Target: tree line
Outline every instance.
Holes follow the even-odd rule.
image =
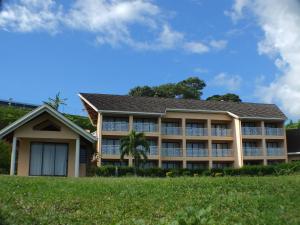
[[[203,90],[206,86],[206,82],[196,77],[190,77],[177,83],[169,83],[156,86],[137,86],[131,89],[128,94],[131,96],[154,97],[174,98],[185,99],[201,99],[203,94]],[[233,93],[229,93],[222,95],[214,95],[207,98],[206,100],[211,101],[219,101],[238,102],[242,102],[239,96]]]

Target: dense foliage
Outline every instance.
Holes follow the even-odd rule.
[[[287,125],[286,124],[286,129],[300,129],[300,120],[297,122],[293,122],[291,119]]]
[[[151,168],[147,168],[145,169],[141,168],[137,169],[137,175],[141,176],[150,177],[164,177],[193,176],[254,176],[277,175],[287,175],[292,174],[296,172],[300,172],[300,162],[294,162],[292,163],[286,163],[274,165],[262,166],[264,165],[252,166],[245,166],[241,168],[208,169],[188,170],[190,169],[173,169]],[[135,172],[133,167],[119,167],[117,168],[113,166],[103,166],[98,168],[94,168],[90,171],[90,175],[104,176],[126,176],[131,175]]]
[[[242,101],[238,95],[230,93],[226,93],[228,94],[220,95],[214,95],[207,98],[206,100],[211,101],[220,101],[235,102],[242,102]]]
[[[0,174],[8,174],[9,172],[10,166],[10,162],[11,148],[8,144],[1,140],[0,141]]]
[[[300,224],[300,197],[299,193],[300,181],[300,176],[240,177],[195,177],[191,178],[187,177],[167,179],[143,178],[74,178],[18,177],[0,176],[0,223],[6,225],[59,224],[140,225],[188,225],[215,224],[222,225],[229,224],[252,225],[278,225],[283,224],[296,225]]]
[[[133,88],[129,91],[129,95],[134,96],[155,97],[177,98],[190,99],[200,99],[202,95],[202,91],[205,86],[206,86],[205,82],[197,77],[190,77],[186,79],[177,83],[172,83],[164,84],[157,86],[150,87],[148,86],[138,86]]]

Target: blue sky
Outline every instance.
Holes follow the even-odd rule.
[[[203,98],[214,94],[235,93],[240,95],[243,101],[277,103],[289,117],[295,119],[300,116],[300,96],[299,71],[300,59],[296,54],[300,49],[300,28],[294,24],[300,20],[299,0],[287,0],[283,6],[279,0],[274,6],[274,0],[259,1],[237,0],[166,0],[162,1],[154,0],[84,0],[69,1],[39,0],[5,1],[0,14],[0,49],[1,53],[0,68],[1,86],[0,99],[12,98],[17,101],[40,104],[44,100],[60,91],[64,97],[68,98],[68,106],[61,109],[66,112],[84,114],[77,93],[82,92],[126,94],[129,89],[137,85],[156,85],[169,82],[176,82],[191,76],[198,76],[207,83]]]

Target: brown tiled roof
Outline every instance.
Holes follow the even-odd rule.
[[[286,117],[282,111],[274,104],[243,103],[228,102],[222,101],[209,101],[199,100],[177,99],[168,98],[148,97],[137,97],[122,95],[94,94],[82,93],[80,95],[92,104],[96,108],[101,111],[116,111],[129,112],[152,113],[157,113],[164,114],[166,111],[166,109],[185,110],[198,110],[221,111],[227,111],[232,113],[240,117],[247,117],[268,118],[281,119],[285,121]]]

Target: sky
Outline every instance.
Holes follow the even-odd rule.
[[[155,85],[180,81],[192,76],[197,76],[208,84],[203,91],[202,100],[214,94],[236,93],[246,102],[276,103],[290,119],[300,119],[300,0],[294,0],[132,0],[76,0],[72,1],[38,0],[3,0],[0,15],[0,88],[0,99],[12,99],[17,101],[40,104],[60,91],[63,97],[69,99],[61,111],[77,114],[85,114],[77,93],[81,92],[119,94],[127,94],[130,88],[139,85]]]

